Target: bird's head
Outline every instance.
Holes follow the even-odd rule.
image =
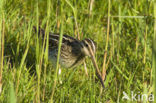
[[[96,43],[92,40],[88,38],[83,40],[82,39],[82,43],[81,41],[82,45],[83,49],[82,47],[82,52],[85,56],[89,56],[90,57],[91,56],[90,51],[91,49],[94,55],[96,51]]]

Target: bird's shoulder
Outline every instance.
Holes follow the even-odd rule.
[[[64,46],[67,47],[72,47],[79,46],[81,41],[78,40],[72,37],[65,34],[63,34],[62,43],[63,48]],[[56,33],[49,33],[49,45],[52,47],[58,47],[59,43],[60,34]]]

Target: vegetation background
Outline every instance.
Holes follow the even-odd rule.
[[[26,103],[33,102],[37,103],[60,102],[90,102],[121,103],[130,102],[132,101],[122,100],[124,90],[131,97],[131,91],[140,95],[145,93],[150,95],[154,90],[153,77],[155,76],[152,67],[152,43],[154,31],[154,0],[0,0],[0,68],[0,77],[3,87],[0,97],[0,102],[3,103]],[[97,44],[96,59],[99,67],[105,78],[104,85],[105,83],[105,88],[103,90],[95,74],[95,70],[91,62],[90,58],[86,58],[86,67],[88,71],[88,77],[85,72],[85,66],[82,65],[74,69],[62,69],[62,74],[57,75],[59,69],[52,68],[48,64],[47,50],[44,51],[36,35],[33,30],[33,25],[45,28],[46,32],[60,32],[60,30],[69,35],[78,39],[82,40],[85,38],[92,38]]]

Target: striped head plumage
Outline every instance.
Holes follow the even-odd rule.
[[[83,40],[82,39],[81,43],[83,46],[82,50],[81,48],[82,52],[86,55],[84,56],[89,56],[90,58],[91,55],[89,49],[90,51],[89,47],[90,47],[94,55],[96,51],[96,44],[92,39],[88,38]]]
[[[88,38],[81,41],[74,38],[70,36],[64,34],[62,40],[61,50],[60,54],[59,63],[62,67],[69,68],[73,68],[83,63],[84,61],[86,56],[87,56],[91,57],[92,61],[97,72],[97,75],[101,82],[103,87],[104,87],[100,72],[99,71],[97,65],[95,65],[95,57],[94,57],[96,50],[96,43],[92,40]],[[51,33],[50,31],[49,36],[49,50],[48,57],[52,64],[55,65],[56,65],[58,52],[58,48],[60,35],[55,33]],[[45,35],[45,31],[39,27],[38,30],[38,34],[41,35],[42,39],[44,39]],[[36,27],[34,27],[35,31],[37,31]]]

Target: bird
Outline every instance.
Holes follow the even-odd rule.
[[[104,88],[104,84],[103,81],[101,77],[101,74],[99,70],[95,60],[95,56],[94,56],[96,52],[96,44],[92,39],[88,38],[87,38],[83,40],[79,40],[72,37],[68,35],[64,34],[63,35],[61,49],[60,54],[59,63],[61,67],[66,68],[74,68],[82,64],[87,56],[92,58],[92,60],[93,64],[96,69],[96,73],[98,77],[99,78],[102,85]],[[49,32],[49,49],[48,58],[50,62],[52,62],[53,65],[56,65],[58,52],[59,39],[60,37],[59,33],[55,33]],[[38,29],[38,34],[41,35],[42,39],[44,39],[45,35],[45,30],[40,27],[37,29],[35,26],[34,28],[36,33]]]

